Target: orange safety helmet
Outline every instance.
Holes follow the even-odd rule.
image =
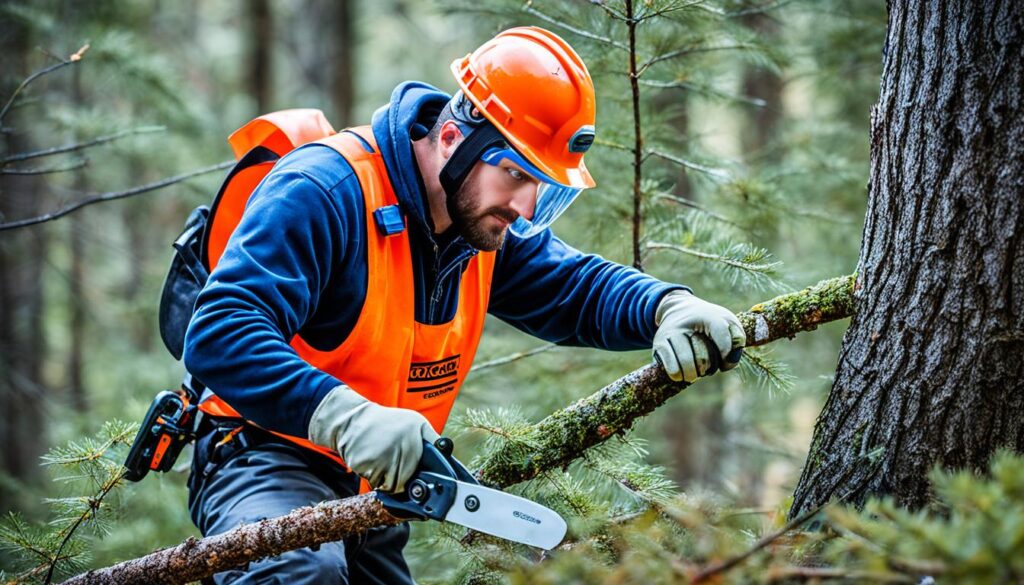
[[[515,148],[547,176],[565,186],[580,189],[594,187],[595,183],[584,163],[583,156],[594,141],[596,102],[593,82],[583,61],[568,43],[550,31],[534,26],[513,28],[500,33],[467,56],[452,63],[451,69],[463,93]]]

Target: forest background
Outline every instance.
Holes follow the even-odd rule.
[[[191,208],[209,203],[226,171],[208,168],[231,159],[225,136],[257,114],[292,107],[321,108],[336,128],[365,123],[401,80],[418,79],[454,91],[448,65],[503,28],[532,23],[550,28],[571,42],[587,61],[599,91],[597,144],[587,157],[597,182],[555,226],[555,232],[574,246],[692,287],[699,296],[738,311],[782,293],[855,271],[867,196],[870,109],[878,97],[887,11],[881,1],[676,2],[639,39],[651,72],[637,89],[628,82],[626,55],[599,42],[621,34],[611,13],[622,3],[593,1],[499,2],[476,5],[388,0],[214,2],[142,0],[80,2],[51,0],[0,4],[0,98],[6,101],[29,75],[78,56],[24,88],[2,117],[5,156],[74,144],[67,152],[5,167],[0,177],[0,229],[2,299],[0,512],[15,511],[29,524],[53,518],[44,498],[80,493],[82,487],[54,481],[38,462],[47,449],[97,433],[105,420],[139,421],[156,391],[177,386],[184,369],[165,351],[157,330],[157,305],[173,242]],[[749,535],[781,526],[809,447],[813,426],[831,385],[846,320],[754,352],[739,371],[704,380],[638,423],[625,440],[600,457],[633,470],[635,483],[602,468],[573,469],[563,489],[621,512],[668,499],[749,516]],[[542,347],[544,351],[475,372],[462,391],[450,428],[457,438],[456,456],[470,462],[488,448],[487,431],[536,420],[650,361],[649,352],[610,353],[578,348],[553,349],[492,319],[477,358],[478,364]],[[186,507],[187,451],[172,472],[120,490],[102,537],[88,540],[86,566],[102,567],[196,535]],[[480,567],[435,542],[453,538],[435,526],[419,525],[408,553],[416,576],[426,582],[464,577]],[[654,153],[645,158],[642,182],[634,175],[635,112]],[[29,227],[9,226],[100,196],[117,197]],[[125,191],[197,171],[201,174],[137,194]],[[630,98],[634,88],[642,97],[636,110]]]

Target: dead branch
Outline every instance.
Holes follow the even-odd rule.
[[[84,199],[54,212],[48,214],[0,224],[0,231],[30,226],[54,220],[92,204],[120,199],[153,191],[175,184],[200,175],[227,168],[235,164],[235,161],[226,161],[217,164],[141,186],[119,191],[105,193]]]
[[[54,71],[67,66],[80,62],[90,45],[86,44],[73,54],[66,59],[60,59],[58,63],[45,68],[34,73],[21,82],[0,111],[0,124],[10,110],[19,94],[29,85],[37,79]]]
[[[0,166],[5,166],[14,162],[20,162],[37,158],[82,150],[95,146],[115,141],[126,137],[135,135],[156,133],[166,131],[164,126],[151,126],[124,130],[113,134],[101,136],[84,142],[72,143],[56,147],[10,155],[0,160]]]

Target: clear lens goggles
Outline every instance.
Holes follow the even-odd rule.
[[[535,207],[532,219],[520,217],[509,226],[509,231],[521,238],[528,238],[539,233],[552,224],[570,205],[584,189],[565,186],[555,181],[538,169],[517,151],[508,147],[503,148],[493,147],[486,150],[480,160],[493,166],[499,166],[503,159],[513,163],[525,171],[539,182]]]

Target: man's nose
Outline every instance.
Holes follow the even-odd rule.
[[[510,203],[511,209],[525,219],[532,220],[535,210],[537,199],[538,185],[532,184],[517,190]]]

